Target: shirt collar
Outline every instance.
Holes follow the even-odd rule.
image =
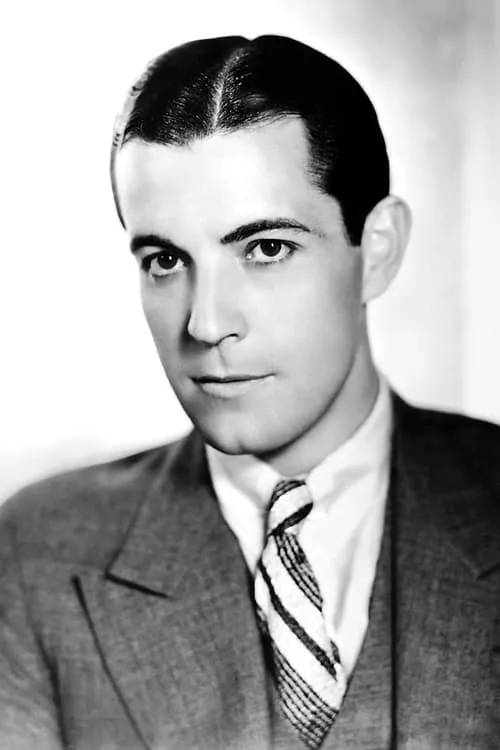
[[[337,496],[337,491],[371,470],[384,464],[389,458],[392,427],[392,411],[389,387],[385,379],[380,378],[379,392],[371,411],[365,420],[350,438],[330,454],[305,477],[316,507],[320,505],[325,512]],[[230,455],[221,452],[211,446],[206,445],[207,458],[212,478],[216,480],[217,487],[232,491],[235,502],[238,495],[251,503],[262,513],[267,506],[273,490],[281,475],[268,464],[251,455]]]

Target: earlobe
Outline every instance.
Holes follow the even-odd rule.
[[[374,207],[366,219],[363,233],[361,246],[363,259],[363,302],[366,303],[380,296],[389,286],[400,268],[408,242],[412,221],[409,206],[401,199],[396,196],[390,195],[385,198]]]

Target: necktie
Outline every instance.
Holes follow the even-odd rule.
[[[266,543],[255,574],[255,598],[260,625],[271,652],[275,679],[282,711],[307,747],[313,750],[320,747],[338,712],[347,684],[337,648],[327,635],[322,610],[323,602],[317,581],[297,537],[300,526],[312,508],[312,500],[305,482],[285,479],[277,484],[271,498],[268,515]]]

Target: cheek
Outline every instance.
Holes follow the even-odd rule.
[[[331,273],[325,272],[304,280],[292,292],[277,299],[275,307],[276,311],[273,337],[277,349],[288,350],[290,357],[302,363],[303,368],[309,371],[317,368],[331,367],[335,358],[342,355],[343,350],[347,353],[355,346],[363,317],[363,309],[361,301],[361,287],[357,273]]]
[[[178,347],[179,337],[184,325],[184,315],[182,307],[179,302],[166,294],[149,291],[141,293],[142,301],[142,306],[146,321],[161,357],[173,354]]]

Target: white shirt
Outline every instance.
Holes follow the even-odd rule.
[[[328,456],[305,477],[315,505],[299,530],[299,540],[316,576],[323,597],[325,621],[329,636],[337,644],[345,671],[350,675],[356,663],[368,626],[368,609],[381,543],[389,481],[392,420],[391,400],[387,383],[381,380],[378,396],[370,414],[350,439]],[[250,571],[254,572],[264,544],[267,506],[276,483],[282,478],[271,466],[250,455],[226,455],[207,445],[207,458],[214,488],[224,517],[237,539]]]

